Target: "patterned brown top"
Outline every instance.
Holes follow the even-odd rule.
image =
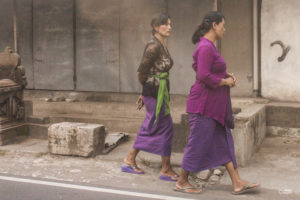
[[[173,65],[173,61],[168,51],[155,36],[153,39],[149,41],[146,45],[142,59],[142,60],[138,69],[138,72],[149,75],[144,85],[143,86],[143,90],[142,95],[145,96],[152,96],[153,98],[157,98],[159,83],[159,78],[149,77],[152,75],[159,75],[164,72],[169,72]],[[170,89],[170,85],[168,80],[167,82],[168,90]]]

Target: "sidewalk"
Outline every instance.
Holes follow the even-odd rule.
[[[127,190],[137,190],[144,192],[202,199],[266,199],[300,199],[300,184],[298,183],[300,179],[299,169],[300,163],[300,138],[270,137],[266,138],[259,152],[255,154],[247,167],[239,169],[241,176],[250,181],[256,181],[260,183],[262,187],[258,190],[248,194],[237,196],[231,195],[230,179],[226,173],[221,180],[220,184],[212,185],[204,188],[204,193],[198,196],[192,195],[187,195],[171,191],[176,183],[162,181],[158,178],[160,170],[160,157],[142,152],[139,154],[138,161],[139,166],[145,170],[146,174],[142,175],[134,175],[120,172],[120,167],[124,158],[134,142],[134,135],[130,135],[130,139],[119,146],[107,155],[100,155],[94,158],[69,157],[65,156],[50,155],[47,151],[47,140],[29,139],[20,138],[16,144],[9,145],[0,147],[0,174],[21,176],[86,184],[97,186],[104,186]],[[179,173],[182,156],[181,152],[172,154],[172,163],[176,171]],[[283,192],[289,193],[291,189],[293,194],[280,194]]]

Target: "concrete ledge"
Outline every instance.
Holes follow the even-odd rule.
[[[40,124],[28,123],[30,124],[26,124],[28,125],[29,135],[31,138],[38,139],[46,139],[44,140],[48,139],[48,129],[50,125],[51,124]]]
[[[234,108],[233,110],[235,114],[235,129],[231,131],[235,142],[235,149],[237,161],[240,166],[245,166],[247,162],[253,154],[258,149],[266,135],[266,110],[264,104],[250,104],[242,110],[238,108]],[[172,151],[175,152],[183,152],[187,142],[188,137],[190,132],[189,127],[189,120],[187,114],[182,114],[181,124],[174,123],[174,133]]]
[[[30,116],[27,118],[27,122],[29,123],[40,124],[46,124],[50,123],[50,119],[49,117],[37,116]]]
[[[285,127],[271,126],[267,126],[267,136],[272,136],[270,137],[274,136],[285,137],[293,137],[300,138],[300,128],[293,128]]]
[[[127,93],[105,92],[95,92],[73,91],[66,91],[44,90],[34,90],[26,89],[24,92],[24,97],[27,99],[33,99],[48,98],[63,97],[66,99],[75,99],[79,101],[83,101],[110,102],[131,102],[135,103],[138,98],[140,94],[138,93]],[[181,103],[185,104],[186,103],[187,95],[174,94],[170,94],[170,99],[171,103]]]
[[[266,134],[266,110],[265,105],[261,104],[252,104],[247,107],[241,112],[235,116],[235,129],[232,130],[232,134],[234,139],[236,156],[237,160],[239,166],[245,166],[253,154],[257,151],[264,139]]]
[[[189,122],[189,117],[187,113],[181,115],[181,119],[180,123],[174,123],[174,134],[172,144],[172,151],[175,152],[183,152],[185,147],[187,143],[188,138],[190,133]],[[235,107],[233,107],[233,114],[237,114],[237,113],[241,112],[241,108]]]
[[[16,137],[19,136],[28,136],[29,132],[28,130],[28,126],[24,123],[20,123],[14,122],[15,123],[11,123],[4,125],[3,124],[0,128],[0,146],[9,144],[13,143]]]
[[[267,126],[285,127],[294,128],[300,128],[300,104],[298,103],[287,103],[275,102],[267,105],[267,110],[266,108],[267,116]]]
[[[33,105],[32,101],[26,101],[28,100],[24,101],[25,111],[25,120],[26,122],[27,118],[33,114]]]
[[[48,138],[49,152],[53,154],[81,156],[85,157],[94,156],[101,153],[104,148],[105,136],[106,134],[104,126],[99,124],[76,123],[66,122],[61,123],[53,124],[49,127],[48,132]]]

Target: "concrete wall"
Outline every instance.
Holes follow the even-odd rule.
[[[0,30],[0,50],[1,52],[4,50],[6,46],[14,47],[13,34],[13,6],[11,2],[13,2],[10,0],[1,0],[0,3],[0,25],[1,23]]]
[[[225,24],[226,32],[224,37],[221,42],[221,53],[227,63],[228,71],[235,74],[238,80],[237,86],[230,91],[233,96],[251,96],[253,89],[253,45],[252,22],[252,0],[222,0],[221,6],[221,10],[225,17]]]
[[[17,39],[18,43],[18,49],[21,56],[21,61],[23,66],[25,67],[28,85],[26,86],[29,88],[33,88],[34,83],[33,80],[33,75],[32,50],[32,0],[18,0],[17,3],[18,30],[19,34]],[[6,46],[10,46],[14,50],[14,43],[13,20],[13,1],[9,0],[0,0],[0,25],[1,23],[0,32],[0,51],[2,52]]]
[[[137,69],[140,63],[145,46],[146,42],[152,38],[151,31],[150,22],[152,18],[155,14],[161,13],[167,11],[167,4],[166,0],[126,0],[120,2],[120,83],[120,92],[141,92],[141,87],[136,77]]]
[[[82,91],[119,91],[119,17],[119,0],[77,0],[76,3],[76,68],[77,84],[76,89]]]
[[[261,34],[262,41],[261,45],[262,53],[261,55],[262,59],[261,65],[262,71],[261,70],[262,84],[262,93],[263,97],[285,101],[300,101],[300,83],[299,79],[300,75],[300,61],[299,57],[300,53],[300,27],[299,25],[300,13],[299,9],[300,5],[300,1],[296,0],[290,0],[283,2],[280,0],[262,0],[262,16],[261,20],[262,36]],[[277,59],[282,53],[280,46],[276,45],[272,47],[269,45],[276,40],[280,40],[286,45],[292,46],[290,51],[282,62],[278,62]]]
[[[171,73],[171,94],[188,94],[191,86],[195,79],[195,74],[191,67],[192,61],[192,54],[195,48],[191,41],[191,37],[196,27],[201,21],[204,14],[212,9],[214,0],[107,0],[56,0],[52,1],[32,0],[18,0],[19,52],[27,72],[28,88],[35,89],[88,91],[141,93],[141,87],[136,78],[136,71],[141,60],[145,44],[152,37],[150,23],[151,18],[157,13],[168,12],[172,19],[173,32],[167,43],[175,63]],[[227,22],[227,35],[222,42],[221,52],[224,56],[229,66],[229,70],[235,72],[239,79],[239,86],[232,91],[234,96],[249,96],[252,90],[251,65],[252,54],[251,35],[251,1],[226,0],[222,3],[221,8],[226,16]],[[0,34],[0,49],[9,44],[13,46],[12,0],[1,0],[0,19],[3,21]],[[239,38],[240,43],[236,43],[235,38]],[[238,18],[241,14],[244,18]]]
[[[39,89],[66,90],[70,90],[74,89],[73,82],[73,70],[74,64],[73,60],[74,56],[73,36],[74,32],[73,27],[73,0],[55,0],[49,1],[33,0],[33,34],[34,42],[33,40],[34,70],[34,88]]]
[[[178,0],[168,0],[168,12],[172,18],[173,33],[169,39],[168,43],[168,47],[171,55],[174,61],[174,65],[170,73],[171,93],[180,94],[188,94],[191,86],[195,81],[196,74],[192,68],[192,64],[193,60],[192,55],[195,49],[195,45],[192,44],[191,39],[193,34],[197,27],[201,22],[204,15],[213,8],[213,0],[184,0],[186,1]]]
[[[34,86],[34,81],[33,54],[33,39],[32,22],[33,18],[32,17],[32,0],[18,0],[17,2],[17,6],[18,28],[18,48],[21,59],[22,65],[25,67],[27,80],[28,85],[26,86],[29,88],[33,88]]]

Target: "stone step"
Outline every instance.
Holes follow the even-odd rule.
[[[133,103],[111,102],[69,102],[71,103],[65,102],[51,102],[37,101],[33,101],[33,115],[38,116],[45,116],[55,114],[71,114],[86,115],[101,116],[105,116],[109,118],[119,117],[128,118],[144,118],[145,114],[145,107],[140,111],[136,109],[136,105]],[[173,120],[180,120],[181,114],[185,113],[185,105],[179,104],[181,105],[170,105],[170,110]]]
[[[130,133],[137,133],[142,122],[143,122],[143,118],[136,118],[116,117],[104,117],[92,118],[95,116],[86,116],[80,115],[82,116],[62,115],[57,115],[55,116],[50,116],[50,123],[57,123],[65,121],[68,122],[73,122],[92,123],[103,124],[106,128],[108,132],[118,132],[118,131]]]
[[[273,102],[268,104],[266,108],[267,124],[267,136],[280,136],[278,137],[284,136],[298,138],[300,138],[300,103],[275,102]]]
[[[10,122],[8,118],[6,117],[0,117],[0,126],[9,122]]]
[[[29,135],[31,138],[38,139],[48,139],[48,129],[51,124],[50,123],[48,124],[38,124],[28,123],[27,126],[28,124]]]
[[[25,123],[14,122],[10,122],[0,126],[0,146],[9,144],[13,142],[15,137],[20,136],[26,136],[29,134],[28,127]]]
[[[120,102],[48,102],[37,100],[33,100],[33,113],[34,117],[29,117],[28,122],[36,124],[42,124],[64,122],[72,122],[95,123],[102,124],[106,127],[108,132],[118,132],[137,133],[144,119],[145,115],[145,108],[139,111],[134,103]],[[172,105],[170,110],[174,123],[181,123],[181,116],[185,111],[185,105],[179,104]],[[43,126],[32,126],[32,129],[36,132],[40,129],[43,136],[45,132],[43,129]],[[46,137],[42,136],[44,138]]]
[[[39,139],[46,139],[47,137],[47,130],[50,124],[62,122],[75,122],[90,123],[103,124],[106,128],[108,133],[109,132],[118,132],[137,133],[143,121],[143,118],[136,118],[116,117],[112,118],[96,116],[84,115],[74,115],[70,114],[66,115],[53,114],[46,117],[49,121],[49,123],[41,124],[43,123],[28,123],[30,134],[33,137]],[[31,122],[36,121],[40,122],[39,119],[45,118],[42,116],[31,116]]]
[[[79,101],[86,101],[107,102],[117,102],[126,103],[131,102],[134,104],[138,98],[140,94],[126,93],[104,92],[91,92],[69,91],[64,91],[42,90],[34,90],[26,89],[24,92],[24,98],[30,100],[48,98],[57,98],[62,97],[66,99],[75,99]],[[171,104],[172,102],[176,103],[185,104],[186,102],[187,95],[171,94],[170,96]]]
[[[50,123],[50,119],[49,117],[39,116],[31,116],[27,117],[26,121],[27,123],[40,124],[48,124]]]

